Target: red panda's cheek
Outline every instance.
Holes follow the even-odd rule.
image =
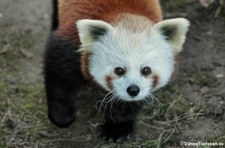
[[[84,77],[86,79],[92,82],[93,80],[94,82],[94,79],[92,75],[90,73],[89,66],[90,62],[89,64],[89,57],[92,55],[89,53],[82,53],[81,56],[81,70]]]
[[[153,74],[151,78],[152,78],[152,89],[155,89],[158,84],[159,80],[159,79],[158,75],[154,74]]]
[[[112,80],[114,79],[110,76],[107,76],[105,77],[106,85],[111,91],[113,89],[112,84]]]
[[[105,82],[107,83],[105,83],[107,88],[110,90],[113,90],[113,80],[115,80],[119,78],[113,75],[107,75],[105,78]]]

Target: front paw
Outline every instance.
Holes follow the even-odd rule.
[[[75,111],[74,104],[64,103],[57,101],[50,101],[52,102],[48,102],[48,117],[51,122],[55,125],[61,128],[66,128],[68,127],[74,122],[75,118]]]
[[[116,123],[111,123],[113,122],[107,123],[108,122],[104,123],[104,124],[100,126],[101,137],[102,137],[107,141],[112,142],[116,142],[120,143],[128,140],[132,137],[133,137],[134,133],[133,128],[133,122]]]

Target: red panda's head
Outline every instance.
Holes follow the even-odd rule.
[[[90,55],[88,58],[89,65],[87,70],[92,77],[100,86],[109,91],[119,98],[126,101],[135,101],[142,100],[149,96],[153,92],[166,85],[168,82],[174,70],[175,60],[176,55],[182,50],[182,46],[185,40],[186,32],[188,31],[189,23],[186,19],[181,18],[175,19],[165,20],[158,23],[154,24],[146,18],[138,16],[132,16],[131,18],[123,20],[112,25],[106,22],[98,20],[90,20],[86,19],[76,22],[81,44],[80,52]]]

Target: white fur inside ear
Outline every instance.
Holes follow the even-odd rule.
[[[76,23],[77,28],[80,41],[82,45],[81,46],[81,47],[85,47],[89,46],[94,42],[98,41],[99,38],[109,31],[111,31],[113,30],[113,26],[103,21],[99,20],[81,19],[83,20],[78,20]],[[78,51],[90,50],[91,49],[84,48],[82,48]]]
[[[184,42],[185,42],[186,36],[186,34],[190,25],[189,21],[187,19],[181,18],[177,18],[175,19],[171,19],[162,21],[154,25],[154,29],[155,29],[160,32],[161,35],[163,35],[164,39],[170,44],[174,51],[174,53],[178,53],[182,51],[182,47]]]

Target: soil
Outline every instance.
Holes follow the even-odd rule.
[[[97,113],[95,102],[101,99],[97,97],[97,93],[94,88],[82,88],[81,92],[77,95],[77,119],[75,123],[67,129],[60,129],[54,126],[48,121],[42,70],[42,58],[44,46],[49,32],[50,23],[51,5],[50,1],[42,0],[17,0],[16,4],[13,0],[0,1],[0,147],[49,147],[53,148],[116,147],[184,147],[184,142],[212,142],[225,145],[225,22],[224,7],[216,18],[215,14],[219,6],[215,5],[208,8],[203,8],[196,0],[186,1],[168,1],[162,0],[165,18],[178,17],[186,17],[191,21],[191,25],[183,51],[179,58],[179,65],[175,77],[169,85],[155,94],[161,103],[156,102],[146,106],[137,121],[137,135],[131,140],[122,144],[109,143],[97,137],[96,128],[102,121],[101,116]]]

